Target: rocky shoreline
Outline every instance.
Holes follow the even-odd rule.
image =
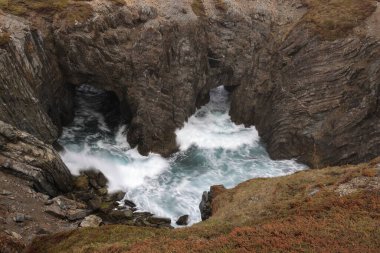
[[[7,238],[8,243],[13,243],[22,247],[29,244],[36,236],[48,235],[54,233],[66,231],[82,227],[97,227],[105,225],[119,224],[142,227],[167,228],[172,228],[170,218],[158,217],[151,213],[139,211],[134,203],[128,200],[124,200],[125,192],[107,193],[107,180],[100,172],[90,171],[83,172],[80,176],[73,178],[74,184],[73,190],[63,195],[53,197],[37,192],[24,180],[7,173],[0,171],[0,180],[1,184],[0,191],[0,228],[1,230],[0,237]],[[187,217],[181,217],[176,225],[187,225]]]
[[[210,89],[223,84],[231,91],[231,117],[235,123],[256,126],[272,158],[279,159],[295,158],[314,168],[367,161],[379,155],[380,146],[379,131],[379,75],[380,35],[376,30],[379,24],[379,2],[370,0],[349,2],[341,16],[333,14],[338,8],[333,3],[321,4],[318,0],[265,1],[238,1],[224,0],[218,4],[211,0],[175,1],[119,1],[93,0],[79,3],[70,1],[63,7],[47,8],[47,12],[29,6],[13,6],[20,8],[32,8],[19,17],[14,15],[11,7],[3,7],[0,16],[0,29],[2,41],[0,49],[0,102],[0,119],[50,144],[57,140],[61,127],[73,119],[73,86],[85,83],[113,92],[118,99],[122,120],[129,124],[128,142],[143,154],[153,152],[168,156],[177,150],[174,132],[202,105],[208,101]],[[333,25],[329,26],[322,20],[332,20]]]
[[[175,139],[175,130],[181,127],[197,108],[208,101],[210,89],[224,84],[231,93],[231,118],[236,124],[255,125],[272,158],[279,159],[294,158],[314,168],[367,162],[380,155],[380,32],[380,2],[371,0],[349,1],[342,10],[330,1],[302,0],[237,1],[191,0],[186,1],[166,0],[120,1],[94,0],[89,1],[67,1],[61,5],[32,5],[23,1],[9,1],[0,4],[0,180],[4,183],[0,191],[0,227],[5,231],[0,234],[0,243],[18,251],[35,236],[76,228],[96,226],[103,224],[121,224],[147,227],[170,228],[171,220],[136,210],[133,202],[127,201],[120,207],[123,193],[107,194],[105,177],[96,172],[87,172],[74,179],[53,147],[63,127],[72,121],[74,109],[74,87],[86,83],[110,92],[120,108],[121,120],[129,125],[128,142],[143,155],[153,152],[168,156],[178,149]],[[206,219],[215,212],[212,200],[225,189],[214,187],[201,198],[202,219]],[[176,223],[185,224],[187,219],[184,215]],[[372,176],[378,181],[378,166]]]

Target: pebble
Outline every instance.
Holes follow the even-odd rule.
[[[26,219],[25,215],[21,213],[17,213],[15,217],[13,219],[15,222],[20,223],[25,221]]]
[[[133,202],[129,200],[124,200],[125,205],[130,206],[128,207],[135,208],[136,206],[137,205]]]
[[[188,225],[189,221],[189,215],[184,215],[180,217],[179,217],[177,221],[176,222],[177,225],[184,226]]]
[[[0,193],[0,195],[7,196],[11,195],[12,193],[11,192],[6,190],[2,190]]]
[[[22,238],[22,236],[21,235],[17,233],[12,231],[10,234],[12,234],[10,235],[16,239],[21,240]]]
[[[55,202],[53,200],[49,199],[45,201],[44,204],[47,205],[51,205]]]
[[[102,219],[99,217],[95,215],[92,215],[85,217],[83,221],[80,223],[80,227],[99,227],[102,222]]]

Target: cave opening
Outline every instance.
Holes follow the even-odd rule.
[[[74,96],[74,107],[75,117],[88,116],[88,120],[83,120],[83,122],[87,128],[91,129],[102,128],[104,131],[106,127],[109,132],[115,132],[120,125],[123,124],[129,123],[129,119],[123,116],[121,106],[121,102],[115,92],[108,90],[103,89],[87,84],[83,84],[75,87]]]

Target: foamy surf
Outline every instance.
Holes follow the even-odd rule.
[[[131,149],[126,139],[126,126],[121,126],[115,135],[111,134],[104,124],[104,119],[92,111],[91,107],[86,105],[86,98],[79,98],[78,109],[73,124],[64,129],[60,142],[66,150],[61,156],[73,174],[78,174],[80,170],[95,168],[103,172],[109,181],[110,191],[121,190],[127,191],[126,198],[135,202],[140,210],[148,211],[160,216],[170,217],[174,223],[178,217],[185,214],[190,215],[190,223],[200,222],[200,213],[198,207],[203,191],[208,190],[211,185],[222,184],[229,188],[235,186],[239,183],[252,178],[283,176],[306,168],[292,160],[278,161],[271,160],[264,148],[260,143],[257,131],[254,127],[247,128],[236,125],[232,122],[228,114],[229,105],[228,94],[222,86],[211,91],[211,99],[209,103],[201,108],[185,123],[183,128],[176,131],[180,151],[169,158],[165,159],[155,153],[145,157],[140,155],[136,149]]]

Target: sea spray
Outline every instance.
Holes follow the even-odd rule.
[[[254,127],[246,128],[233,123],[228,114],[229,105],[228,94],[222,87],[210,91],[211,99],[209,103],[201,108],[185,123],[183,128],[176,131],[177,139],[180,151],[165,159],[156,154],[141,156],[136,149],[131,149],[126,139],[127,127],[122,125],[114,135],[107,127],[101,115],[89,105],[88,96],[77,97],[78,105],[74,121],[71,125],[64,129],[60,142],[66,149],[61,156],[73,174],[78,174],[80,170],[95,168],[103,172],[108,179],[110,191],[123,190],[127,191],[126,198],[134,201],[140,210],[148,211],[160,216],[171,217],[173,222],[181,215],[189,214],[191,223],[200,221],[199,203],[203,191],[208,190],[211,185],[218,184],[224,184],[227,188],[233,187],[239,183],[251,178],[262,177],[273,177],[289,174],[306,168],[292,160],[276,161],[270,159],[265,149],[260,143],[257,131]]]

